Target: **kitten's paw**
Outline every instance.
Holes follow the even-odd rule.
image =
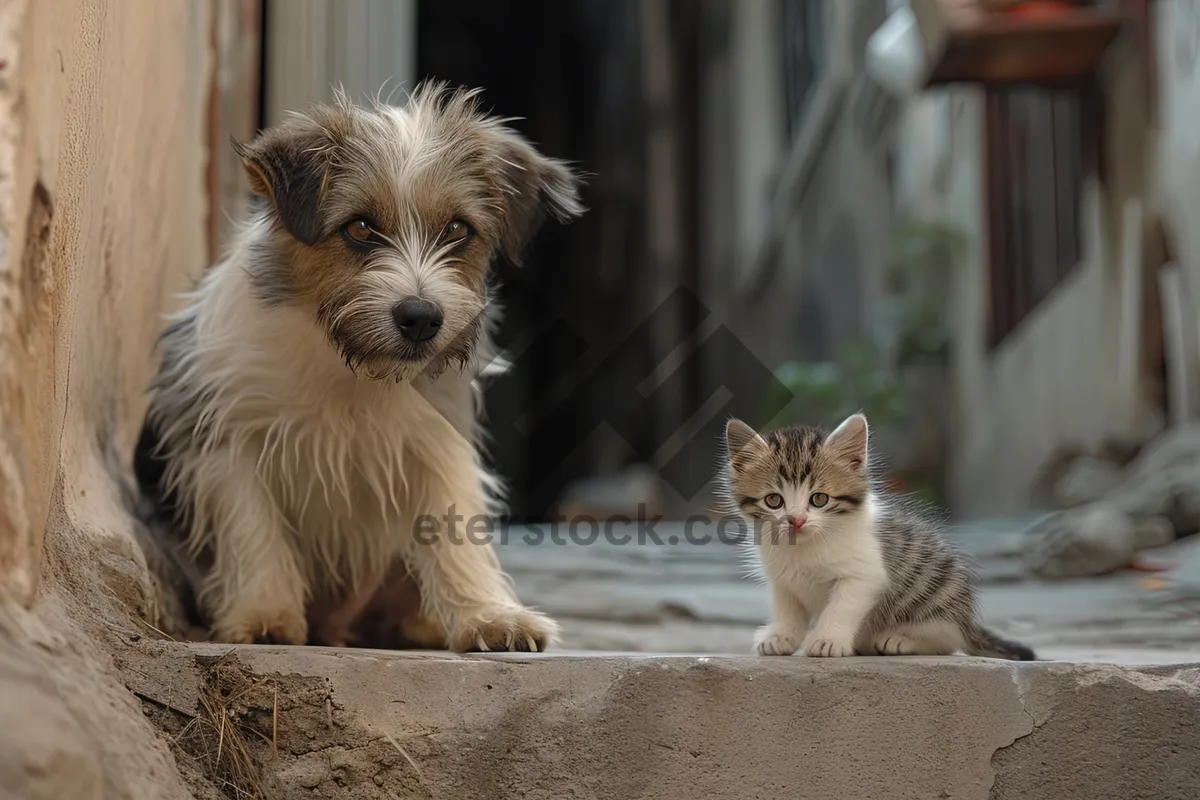
[[[874,639],[873,646],[878,655],[913,655],[917,653],[917,643],[903,634],[892,632],[887,632]]]
[[[755,653],[760,656],[791,656],[800,648],[798,639],[783,633],[773,626],[769,625],[759,629],[755,635],[754,646]]]
[[[805,645],[805,652],[808,657],[827,658],[850,657],[856,655],[852,641],[844,641],[836,639],[815,637]]]

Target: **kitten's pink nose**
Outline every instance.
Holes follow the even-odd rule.
[[[806,516],[800,516],[790,515],[785,518],[793,530],[799,530],[803,527],[807,520]]]

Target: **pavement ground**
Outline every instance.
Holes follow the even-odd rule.
[[[657,523],[651,536],[633,524],[614,523],[600,530],[515,526],[496,533],[494,539],[504,567],[514,579],[522,599],[554,616],[564,628],[563,649],[623,652],[730,654],[749,652],[754,629],[768,618],[768,590],[745,575],[741,547],[711,524]],[[1132,664],[1200,662],[1200,537],[1190,537],[1142,554],[1142,561],[1169,568],[1157,573],[1127,571],[1103,577],[1046,581],[1030,577],[1020,560],[1020,533],[1033,518],[1010,518],[957,525],[949,533],[979,566],[983,621],[1000,633],[1025,641],[1044,659]]]

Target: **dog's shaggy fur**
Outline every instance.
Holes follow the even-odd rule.
[[[250,144],[235,144],[263,206],[247,221],[225,258],[207,273],[162,339],[163,358],[136,461],[141,484],[159,501],[158,537],[175,557],[179,573],[194,588],[195,612],[217,641],[346,644],[373,597],[376,605],[420,596],[420,617],[401,620],[409,641],[459,650],[541,650],[557,639],[557,624],[520,604],[489,543],[471,535],[499,510],[499,483],[481,461],[476,379],[491,361],[489,286],[490,265],[499,253],[515,259],[548,213],[564,221],[581,214],[577,176],[563,163],[543,156],[502,121],[479,110],[475,92],[426,83],[403,106],[354,106],[343,96],[264,132]],[[416,298],[440,311],[430,339],[403,334],[398,304]]]

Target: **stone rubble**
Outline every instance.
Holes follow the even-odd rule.
[[[1147,443],[1130,463],[1122,465],[1115,458],[1083,453],[1058,468],[1051,495],[1060,509],[1030,525],[1025,537],[1026,560],[1032,574],[1043,577],[1068,577],[1105,574],[1130,564],[1138,551],[1165,546],[1176,538],[1200,531],[1200,426],[1192,425],[1169,430]]]

